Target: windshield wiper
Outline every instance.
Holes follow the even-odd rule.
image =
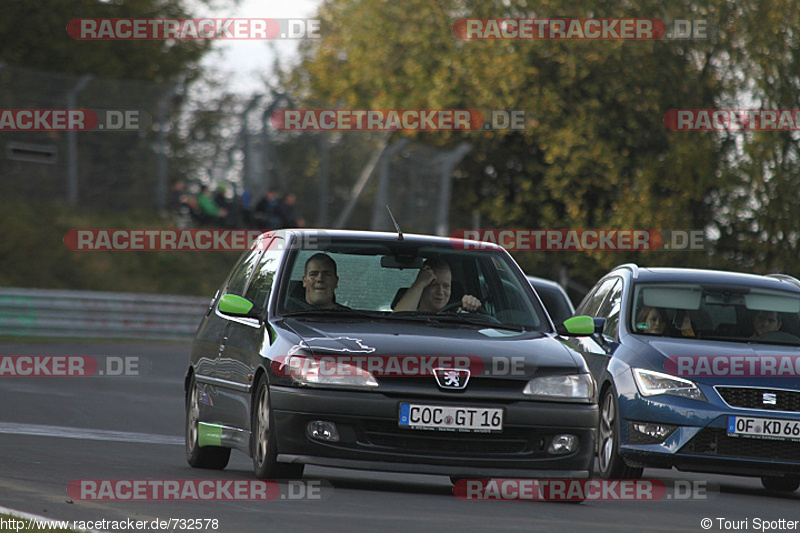
[[[328,318],[345,317],[379,318],[383,318],[384,314],[381,312],[373,312],[356,310],[345,308],[335,308],[331,309],[312,309],[296,311],[285,313],[281,316],[288,317],[324,317]]]
[[[416,311],[402,311],[398,312],[393,312],[386,315],[386,319],[399,320],[404,320],[416,322],[439,323],[439,315],[427,314],[421,314]]]
[[[504,329],[519,332],[525,331],[525,327],[518,325],[505,324],[500,322],[495,321],[495,319],[485,319],[481,314],[473,315],[466,313],[457,313],[453,314],[449,314],[435,315],[439,320],[451,321],[468,324],[497,329]]]

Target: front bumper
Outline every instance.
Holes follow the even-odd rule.
[[[340,391],[272,386],[270,392],[280,461],[373,470],[430,473],[464,476],[491,476],[581,479],[590,477],[598,412],[597,405],[526,401],[500,403],[465,399],[460,397],[412,398],[417,403],[505,408],[504,429],[498,433],[468,433],[412,430],[398,427],[399,404],[410,399],[371,392]],[[307,423],[318,420],[336,423],[340,436],[339,442],[325,442],[310,438],[306,432]],[[555,455],[546,451],[553,437],[565,433],[576,435],[579,443],[577,450],[568,454]]]
[[[748,476],[759,476],[770,474],[800,473],[800,441],[785,441],[777,440],[729,437],[725,429],[717,427],[707,427],[699,431],[674,453],[664,453],[659,449],[650,452],[644,447],[628,447],[621,450],[626,462],[632,466],[664,468],[676,468],[683,471],[728,474]]]

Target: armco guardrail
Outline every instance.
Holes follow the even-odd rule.
[[[0,288],[0,335],[7,336],[147,339],[160,340],[184,340],[192,338],[210,302],[210,298],[132,293],[36,289]]]

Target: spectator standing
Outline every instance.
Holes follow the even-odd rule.
[[[279,227],[289,228],[298,227],[298,220],[295,213],[296,196],[290,192],[285,195],[278,204],[277,209],[278,217],[280,218],[281,224]]]
[[[215,222],[220,224],[224,223],[228,214],[226,209],[218,205],[215,201],[206,185],[201,185],[200,192],[197,200],[202,220]]]
[[[277,229],[283,227],[283,222],[279,214],[279,202],[276,191],[270,188],[259,201],[256,205],[254,216],[257,223],[262,226],[262,229]]]

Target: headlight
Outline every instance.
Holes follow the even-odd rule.
[[[595,386],[593,378],[588,374],[572,374],[570,375],[559,375],[534,378],[528,382],[523,391],[524,394],[537,397],[541,399],[576,401],[590,402],[594,399],[595,391]]]
[[[633,368],[632,371],[639,391],[642,396],[653,396],[661,394],[668,394],[703,401],[707,401],[707,399],[695,383],[689,380],[666,374],[637,368]]]
[[[365,388],[373,388],[379,385],[371,373],[358,366],[337,361],[335,357],[295,356],[288,358],[286,371],[298,384],[313,386],[335,386]]]

